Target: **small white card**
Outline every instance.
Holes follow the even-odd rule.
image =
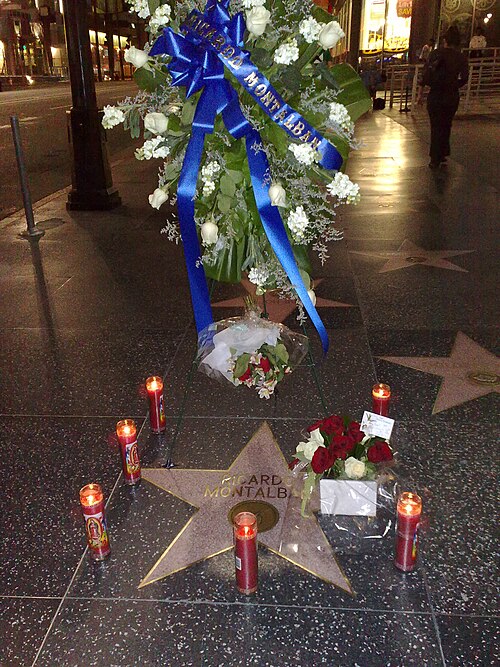
[[[395,422],[395,420],[371,412],[365,411],[362,420],[360,429],[366,434],[364,435],[377,436],[388,440],[390,439]]]

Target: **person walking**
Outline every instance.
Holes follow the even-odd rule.
[[[459,50],[460,42],[460,35],[457,27],[451,26],[444,35],[443,46],[433,51],[428,58],[423,77],[423,84],[429,86],[430,90],[427,99],[427,108],[429,116],[431,129],[430,154],[430,168],[437,169],[446,159],[450,154],[450,138],[452,122],[459,105],[459,88],[467,83],[468,73],[468,60]]]

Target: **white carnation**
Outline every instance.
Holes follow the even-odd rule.
[[[288,65],[298,60],[299,56],[299,51],[298,44],[296,39],[292,39],[291,41],[278,47],[274,54],[274,61],[279,64]]]
[[[308,226],[310,221],[302,206],[297,206],[294,211],[290,213],[287,221],[288,227],[293,236],[296,241],[300,242],[304,237],[304,233]]]
[[[136,12],[140,18],[147,19],[150,15],[150,11],[149,7],[148,0],[129,0],[130,12]]]
[[[216,187],[215,183],[211,180],[206,180],[203,185],[203,189],[202,192],[203,196],[207,197],[215,191]]]
[[[329,118],[330,122],[336,125],[350,135],[354,130],[354,125],[348,112],[345,106],[340,103],[336,102],[332,102],[330,105],[330,109]]]
[[[299,25],[299,30],[304,39],[308,43],[312,43],[317,40],[323,26],[319,23],[312,16],[308,18],[303,20]]]
[[[204,166],[201,171],[202,175],[202,180],[210,180],[220,172],[221,168],[219,164],[215,161],[211,161]]]
[[[136,150],[135,155],[137,159],[141,160],[145,159],[148,160],[154,158],[166,158],[170,153],[170,148],[166,145],[161,145],[164,141],[163,137],[159,136],[148,140],[144,144],[140,149]]]
[[[314,148],[309,144],[303,143],[305,144],[290,144],[289,149],[294,155],[297,160],[298,161],[308,166],[312,165],[318,158],[318,154],[315,148]]]
[[[261,265],[262,266],[252,268],[248,274],[248,280],[254,284],[260,287],[264,286],[268,280],[270,275],[268,270],[265,266]]]
[[[122,110],[116,107],[106,105],[103,110],[104,114],[102,121],[102,124],[105,129],[110,129],[121,123],[125,120],[125,116]]]
[[[152,31],[157,32],[160,28],[165,26],[169,24],[171,14],[171,10],[170,5],[166,4],[157,8],[154,13],[150,20],[149,25]]]
[[[251,9],[251,8],[264,6],[266,0],[243,0],[243,7],[246,9]]]
[[[360,200],[359,185],[352,182],[347,175],[341,172],[337,172],[334,177],[333,181],[326,186],[330,195],[337,197],[340,201],[344,201],[349,204],[349,203],[356,204]]]

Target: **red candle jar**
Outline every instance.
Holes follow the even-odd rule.
[[[405,572],[413,571],[416,562],[418,545],[418,528],[422,511],[422,500],[418,495],[408,492],[403,492],[398,500],[397,507],[396,553],[395,560],[395,566]]]
[[[118,422],[116,428],[116,432],[121,451],[124,477],[126,484],[133,485],[139,482],[141,478],[141,467],[138,453],[137,436],[137,430],[134,420],[127,419]]]
[[[389,409],[391,393],[390,387],[387,384],[380,383],[373,385],[372,392],[372,412],[383,416],[387,417],[389,413]]]
[[[235,516],[233,521],[234,539],[236,578],[237,587],[239,592],[247,595],[253,593],[257,590],[258,580],[257,534],[257,520],[255,515],[249,512],[240,512]]]
[[[87,541],[90,554],[93,559],[101,561],[107,558],[110,554],[110,546],[105,517],[104,498],[102,490],[99,484],[89,484],[80,489],[80,501],[84,518]]]
[[[151,428],[154,433],[160,433],[166,430],[166,419],[164,410],[163,391],[163,380],[158,376],[151,376],[146,381],[146,389],[148,394],[150,405],[150,420]]]

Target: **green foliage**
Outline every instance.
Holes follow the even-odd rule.
[[[236,379],[240,377],[247,371],[249,364],[251,355],[247,353],[244,353],[237,359],[233,373]]]
[[[134,70],[134,79],[139,88],[148,92],[154,92],[159,88],[164,86],[168,80],[169,77],[167,73],[160,72],[157,70],[151,70],[144,67]]]
[[[149,10],[150,8],[150,12],[152,15],[161,4],[161,0],[148,0]]]
[[[337,97],[337,101],[345,105],[351,118],[354,122],[371,108],[371,99],[367,90],[355,70],[348,64],[334,65],[331,69],[331,74],[336,82],[340,91]]]

